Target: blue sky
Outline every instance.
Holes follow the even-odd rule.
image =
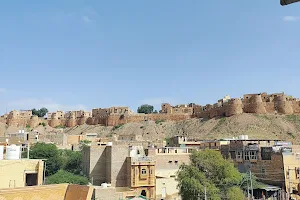
[[[90,109],[96,107],[107,107],[117,105],[129,106],[134,110],[143,103],[154,104],[158,109],[161,102],[169,102],[173,104],[196,102],[200,104],[213,103],[227,94],[233,97],[239,97],[245,93],[256,93],[265,91],[269,93],[284,91],[299,98],[300,46],[300,2],[282,8],[278,0],[266,1],[217,0],[205,1],[159,0],[145,1],[132,0],[128,1],[98,1],[61,0],[43,1],[38,0],[24,1],[11,0],[3,2],[0,7],[0,64],[1,68],[0,89],[0,113],[4,113],[6,109],[28,109],[46,106],[51,110]]]

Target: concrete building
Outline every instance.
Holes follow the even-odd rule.
[[[139,146],[133,147],[114,145],[109,141],[106,146],[94,146],[94,145],[84,148],[83,153],[83,170],[85,175],[89,177],[91,183],[96,186],[95,193],[95,197],[99,198],[103,198],[103,195],[109,190],[116,193],[110,195],[126,197],[133,197],[141,195],[145,196],[150,199],[155,199],[155,162],[150,158],[146,156],[143,148]]]
[[[221,147],[221,151],[224,157],[233,159],[235,165],[239,171],[244,173],[250,171],[263,183],[281,187],[284,190],[289,194],[294,194],[291,196],[297,196],[297,199],[300,199],[300,152],[300,147],[292,144],[291,142],[287,142],[274,140],[232,140],[229,145],[225,145]]]
[[[200,145],[202,142],[202,141],[194,139],[191,139],[185,136],[175,136],[171,138],[170,139],[169,143],[168,145],[172,147],[200,147]]]
[[[221,150],[221,148],[222,146],[230,144],[230,141],[228,140],[213,140],[209,141],[203,141],[200,145],[200,149],[208,149],[217,150]]]
[[[43,160],[33,159],[21,159],[17,160],[0,160],[0,188],[11,188],[29,186],[42,185],[43,183],[44,162]]]
[[[169,147],[157,148],[151,147],[147,149],[146,154],[150,157],[155,161],[156,191],[156,199],[173,200],[180,200],[181,198],[179,194],[179,191],[177,187],[178,182],[176,180],[176,174],[179,169],[180,165],[184,163],[189,164],[190,162],[190,154],[192,150],[196,149],[192,147]]]
[[[179,190],[177,187],[178,183],[176,179],[176,175],[178,171],[178,169],[157,169],[156,172],[156,199],[173,200],[180,200],[181,198],[179,194]]]

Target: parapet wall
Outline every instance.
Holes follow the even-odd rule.
[[[50,119],[48,119],[48,125],[52,127],[62,126],[71,127],[84,124],[93,125],[115,126],[120,124],[124,124],[132,122],[153,121],[161,120],[170,121],[179,121],[195,117],[200,118],[228,117],[242,113],[269,114],[283,114],[287,115],[296,114],[300,114],[300,100],[287,95],[283,93],[268,94],[266,93],[260,93],[258,94],[246,94],[241,98],[231,98],[227,96],[219,100],[214,105],[208,104],[205,106],[197,105],[193,103],[190,104],[173,106],[167,103],[162,104],[162,107],[160,113],[146,114],[135,114],[127,107],[121,107],[101,108],[93,109],[92,112],[78,111],[71,111],[63,115],[63,111],[59,111],[52,113]],[[43,120],[32,115],[32,111],[12,111],[7,115],[1,116],[0,122],[6,122],[8,125],[23,126],[29,125],[31,127],[35,127]]]
[[[257,94],[246,94],[243,98],[235,99],[230,99],[227,103],[217,104],[211,105],[209,104],[201,108],[200,111],[194,112],[194,117],[205,118],[210,118],[226,116],[227,117],[243,113],[268,114],[283,114],[287,115],[296,114],[300,114],[300,101],[295,98],[286,96],[284,93],[271,94],[269,95],[266,93],[261,93]]]
[[[179,114],[139,114],[123,115],[119,115],[115,114],[117,115],[112,115],[100,117],[92,117],[87,119],[86,123],[90,125],[95,125],[99,124],[107,126],[114,126],[122,124],[130,123],[134,122],[151,121],[163,120],[166,121],[178,121],[187,119],[191,118],[191,115]]]

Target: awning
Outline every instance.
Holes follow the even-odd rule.
[[[256,189],[260,189],[268,191],[276,191],[281,190],[281,188],[276,186],[268,185],[264,185],[260,186]]]

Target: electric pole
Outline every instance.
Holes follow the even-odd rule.
[[[253,190],[252,178],[252,174],[250,169],[250,178],[249,176],[250,180],[251,194],[251,199],[254,199]]]
[[[247,199],[250,200],[249,186],[249,181],[247,177]]]

